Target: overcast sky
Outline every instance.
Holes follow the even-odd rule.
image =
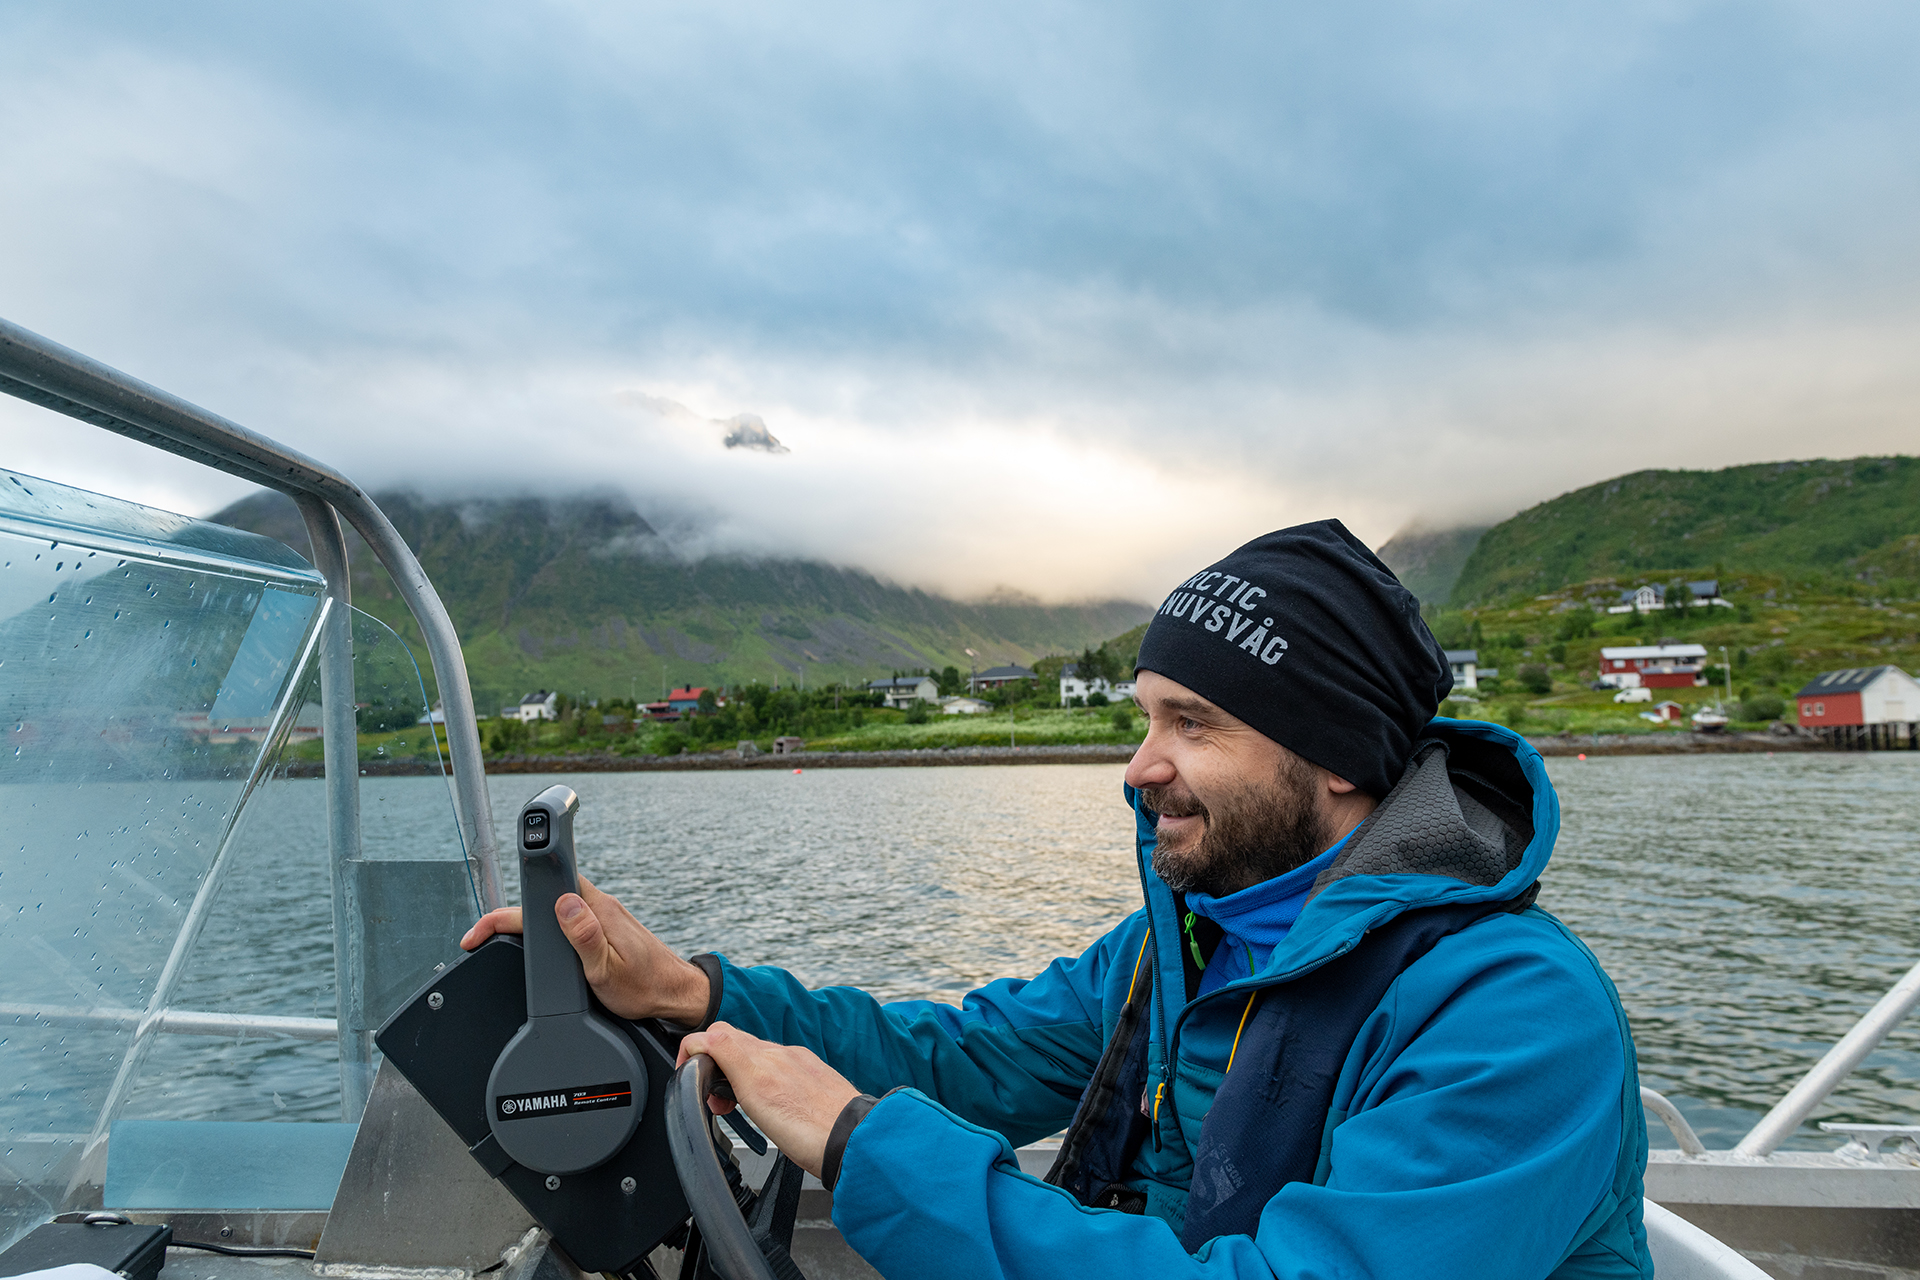
[[[0,315],[329,460],[369,487],[406,483],[434,495],[617,488],[711,544],[825,556],[937,588],[1150,598],[1250,535],[1335,514],[1376,545],[1406,521],[1497,518],[1563,491],[1633,469],[1913,450],[1920,439],[1920,9],[1904,3],[1202,5],[451,3],[15,3],[0,8]],[[244,487],[8,400],[2,403],[4,466],[183,510],[211,511]],[[722,443],[750,413],[787,452]]]

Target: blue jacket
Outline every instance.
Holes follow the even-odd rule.
[[[1646,1140],[1630,1033],[1615,990],[1588,949],[1543,909],[1490,916],[1441,941],[1402,973],[1356,1037],[1337,1082],[1314,1183],[1290,1182],[1268,1201],[1256,1234],[1216,1237],[1192,1255],[1178,1241],[1195,1147],[1249,992],[1298,977],[1352,948],[1369,929],[1412,907],[1514,898],[1542,875],[1558,831],[1558,803],[1538,754],[1498,725],[1437,719],[1428,734],[1449,746],[1437,769],[1412,768],[1321,877],[1314,897],[1260,971],[1190,1002],[1180,980],[1155,982],[1149,1028],[1150,1137],[1134,1166],[1147,1214],[1094,1210],[1020,1170],[1012,1149],[1066,1127],[1150,947],[1161,974],[1183,974],[1174,896],[1152,872],[1153,820],[1137,808],[1137,853],[1147,904],[1077,958],[1057,960],[1033,980],[999,980],[969,995],[960,1009],[925,1001],[883,1005],[850,987],[810,991],[780,969],[726,967],[719,1017],[764,1038],[810,1047],[866,1093],[886,1095],[847,1141],[833,1218],[852,1246],[889,1277],[1084,1277],[1547,1277],[1652,1277],[1640,1215]]]

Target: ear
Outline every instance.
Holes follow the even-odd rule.
[[[1358,790],[1357,785],[1329,771],[1322,770],[1324,775],[1329,792],[1336,795],[1344,795]]]

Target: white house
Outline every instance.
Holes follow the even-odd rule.
[[[985,713],[991,710],[991,706],[982,700],[963,696],[953,696],[939,699],[943,714],[949,715]]]
[[[1444,650],[1446,660],[1450,664],[1455,690],[1474,690],[1478,689],[1478,669],[1477,650],[1472,649]]]
[[[931,676],[907,676],[871,682],[867,686],[869,690],[883,693],[886,706],[902,710],[915,701],[934,703],[939,701],[938,683]]]
[[[1136,682],[1131,679],[1111,682],[1102,677],[1094,677],[1091,681],[1080,678],[1077,672],[1077,664],[1066,664],[1062,669],[1060,679],[1060,706],[1070,706],[1075,698],[1084,699],[1095,691],[1106,695],[1110,701],[1129,701],[1135,696]]]
[[[1070,706],[1074,698],[1083,699],[1092,692],[1108,693],[1111,685],[1104,677],[1096,677],[1090,680],[1079,677],[1077,664],[1068,663],[1062,667],[1060,677],[1060,706]]]
[[[524,696],[517,704],[502,709],[501,718],[517,719],[524,723],[542,720],[556,720],[559,694],[543,691]]]
[[[1620,603],[1607,609],[1610,614],[1621,614],[1633,612],[1645,613],[1666,609],[1667,603],[1665,585],[1651,584],[1620,592]],[[1721,597],[1719,580],[1689,581],[1686,586],[1692,597],[1693,604],[1732,608],[1732,604]]]

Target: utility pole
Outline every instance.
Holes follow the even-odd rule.
[[[1723,673],[1725,677],[1726,698],[1728,707],[1732,704],[1733,697],[1731,685],[1731,666],[1727,646],[1718,646],[1723,657]],[[1723,712],[1727,709],[1723,706]]]

